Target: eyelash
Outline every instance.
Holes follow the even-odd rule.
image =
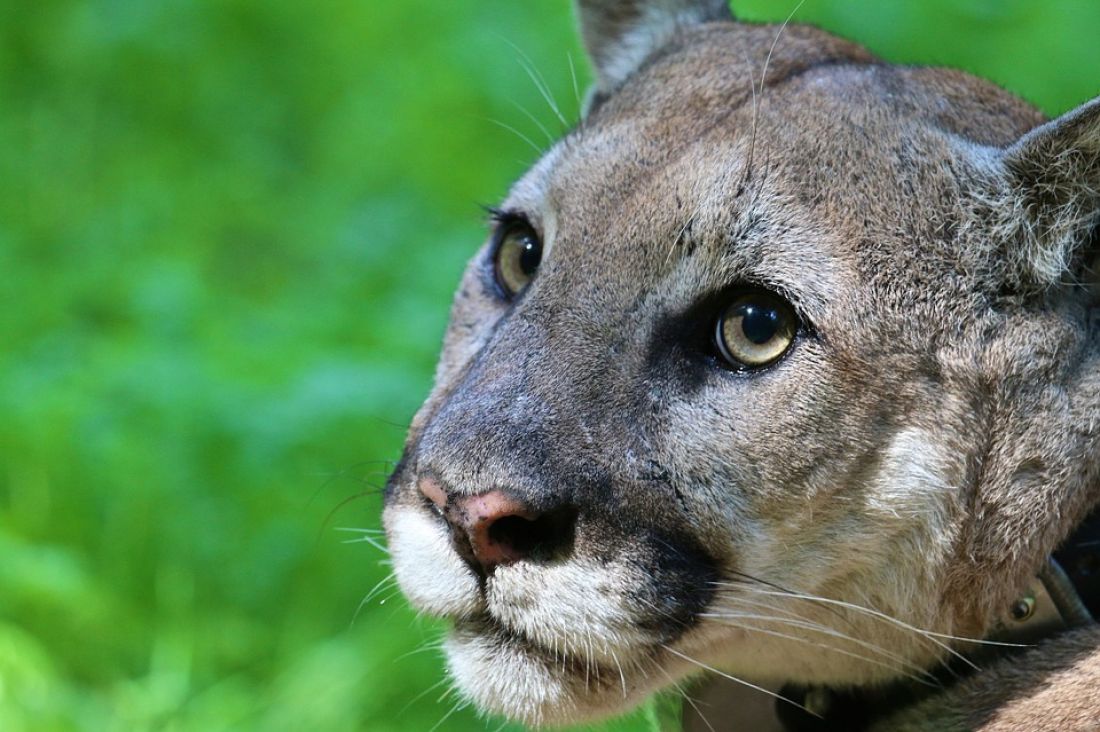
[[[512,226],[523,225],[537,231],[527,215],[518,211],[500,209],[493,207],[487,207],[486,210],[488,214],[488,223],[492,230],[492,236],[494,240],[498,239],[502,232]]]

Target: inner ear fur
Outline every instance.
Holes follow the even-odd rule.
[[[661,48],[681,29],[710,21],[734,20],[727,0],[576,0],[577,12],[582,38],[596,74],[596,94],[606,95],[623,82],[653,53]]]
[[[1097,252],[1097,226],[1100,221],[1100,97],[1027,133],[1003,153],[1003,162],[1008,184],[995,234],[1008,244],[1007,252],[1017,284],[1045,288],[1061,284],[1094,283],[1097,275],[1092,269]]]

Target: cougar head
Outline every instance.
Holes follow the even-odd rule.
[[[921,673],[948,653],[954,636],[979,636],[1067,531],[1096,503],[1100,384],[1091,266],[1100,198],[1100,103],[1092,102],[1054,122],[990,83],[951,70],[888,66],[850,43],[809,27],[750,26],[735,21],[723,0],[580,0],[581,30],[598,78],[583,120],[525,174],[495,211],[487,242],[472,259],[457,293],[433,391],[413,421],[404,454],[387,487],[384,519],[398,582],[416,609],[454,621],[445,644],[449,669],[462,693],[482,708],[538,727],[615,714],[705,666],[755,682],[870,684]]]

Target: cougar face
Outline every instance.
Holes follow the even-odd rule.
[[[818,30],[737,25],[721,2],[580,3],[583,32],[600,79],[587,116],[518,182],[494,214],[487,244],[474,256],[459,288],[433,391],[413,421],[403,458],[388,484],[384,517],[398,581],[414,607],[454,621],[446,645],[449,668],[462,692],[483,708],[534,725],[567,723],[614,713],[704,667],[723,669],[755,683],[786,681],[863,684],[921,674],[948,653],[952,636],[979,636],[1041,559],[1095,500],[1095,427],[1079,418],[1098,405],[1091,291],[1066,284],[1088,250],[1096,205],[1100,117],[1095,104],[1023,136],[1043,120],[1035,110],[987,83],[950,71],[892,67]]]

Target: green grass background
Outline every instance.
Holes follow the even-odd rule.
[[[478,204],[497,201],[535,153],[496,120],[543,144],[538,125],[561,129],[522,66],[536,66],[570,121],[577,115],[570,58],[583,86],[589,78],[564,0],[104,0],[8,0],[0,27],[0,730],[429,730],[455,705],[444,693],[435,624],[416,618],[389,588],[361,607],[363,596],[388,574],[380,551],[338,527],[378,527],[381,484],[402,443],[404,426],[428,388],[452,288],[484,234]],[[1056,114],[1100,92],[1100,4],[1086,0],[806,1],[798,16],[860,40],[893,61],[958,65],[997,80]],[[794,1],[735,1],[743,17],[781,19]],[[459,709],[439,730],[494,730],[499,724]],[[637,716],[613,729],[641,729]]]

